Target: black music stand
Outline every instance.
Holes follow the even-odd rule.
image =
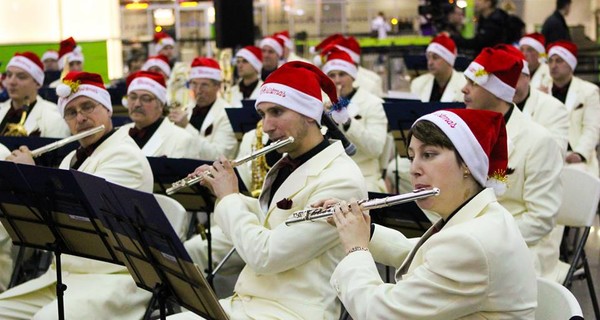
[[[14,150],[23,145],[27,146],[31,150],[33,150],[42,147],[59,140],[60,139],[41,137],[18,137],[0,136],[0,142],[10,150]],[[75,141],[62,147],[45,153],[35,159],[37,164],[49,167],[58,167],[63,158],[79,146],[79,142]]]
[[[452,103],[430,102],[424,102],[412,100],[390,100],[391,102],[384,102],[383,105],[388,121],[389,127],[394,137],[396,149],[396,155],[407,156],[407,149],[408,145],[407,138],[407,132],[415,121],[422,116],[442,109],[466,108],[464,103]],[[395,176],[396,193],[398,193],[399,183],[399,178],[398,169],[396,163]]]
[[[142,288],[153,292],[153,298],[150,306],[159,303],[161,320],[166,318],[165,305],[167,299],[173,299],[186,308],[203,317],[219,320],[228,318],[217,299],[215,294],[201,272],[192,261],[153,195],[119,186],[111,183],[106,183],[101,188],[92,190],[106,200],[113,198],[118,203],[120,210],[108,212],[102,216],[103,223],[109,231],[115,249],[124,262],[138,286]]]
[[[172,183],[186,177],[190,173],[203,164],[212,165],[213,161],[186,159],[180,159],[161,157],[148,157],[149,162],[152,169],[155,182],[154,193],[166,194],[166,190],[170,187]],[[208,264],[206,272],[212,274],[212,236],[210,232],[210,215],[213,211],[215,198],[209,190],[198,183],[182,190],[175,194],[170,196],[182,203],[186,211],[195,212],[202,211],[207,213],[207,227],[205,230],[205,234],[207,241]],[[241,193],[248,190],[234,167],[238,180],[238,187]],[[195,225],[196,221],[193,218],[191,224]],[[208,282],[212,285],[212,279]],[[203,200],[199,201],[198,196]]]
[[[254,106],[255,100],[242,100],[242,108],[225,108],[227,115],[238,140],[241,140],[243,134],[256,128],[257,123],[261,118],[256,111]]]
[[[3,196],[0,201],[0,220],[13,240],[13,244],[46,250],[54,252],[56,259],[57,282],[56,289],[58,304],[59,319],[64,319],[64,303],[63,296],[66,286],[62,283],[61,262],[61,253],[69,254],[117,264],[122,264],[113,251],[104,228],[97,218],[96,213],[97,203],[91,202],[81,188],[82,184],[77,175],[90,176],[79,172],[16,164],[2,161],[0,165],[0,190]],[[84,182],[88,188],[94,189],[103,179],[95,177],[93,181],[88,179]]]

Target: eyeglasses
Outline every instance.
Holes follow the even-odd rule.
[[[95,104],[90,102],[88,103],[84,103],[80,106],[79,110],[75,108],[70,108],[65,110],[64,113],[64,119],[67,120],[71,120],[77,117],[77,116],[80,112],[83,116],[86,116],[92,113],[95,109],[98,104]]]
[[[139,96],[135,94],[128,94],[127,97],[128,103],[132,103],[139,99],[141,104],[148,104],[154,101],[156,98],[146,94]]]

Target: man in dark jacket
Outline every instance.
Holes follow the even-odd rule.
[[[545,21],[542,27],[542,33],[546,39],[546,43],[551,43],[560,40],[571,40],[570,32],[565,20],[565,16],[570,12],[571,0],[556,0],[556,10]]]
[[[459,35],[453,35],[452,38],[459,49],[466,49],[476,51],[473,53],[477,54],[485,47],[492,47],[497,44],[506,42],[506,30],[508,15],[506,12],[496,7],[497,3],[497,0],[479,0],[475,2],[475,10],[478,18],[475,37],[471,39],[465,39]]]

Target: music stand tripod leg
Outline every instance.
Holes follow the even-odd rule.
[[[62,281],[61,253],[60,245],[54,243],[47,246],[51,248],[55,255],[56,265],[56,274],[57,278],[56,287],[57,302],[58,308],[58,314],[59,320],[65,320],[64,313],[64,291],[68,288]]]

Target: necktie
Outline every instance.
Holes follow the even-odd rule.
[[[440,219],[426,231],[415,246],[411,251],[401,266],[396,272],[396,279],[401,279],[404,274],[406,274],[418,249],[422,246],[424,242],[430,238],[431,236],[440,231],[445,223],[443,219]]]

